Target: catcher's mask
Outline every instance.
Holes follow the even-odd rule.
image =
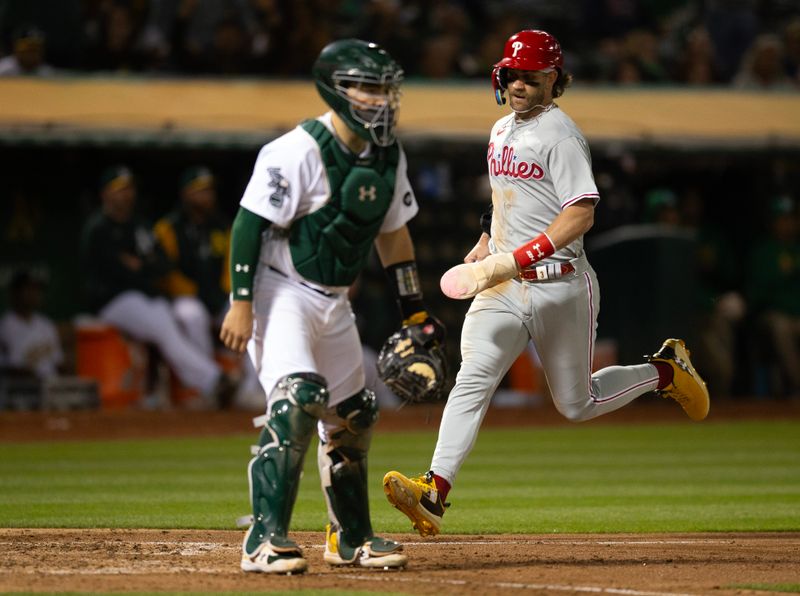
[[[511,36],[506,42],[502,59],[493,66],[491,77],[497,103],[502,106],[506,102],[505,93],[507,86],[506,69],[548,72],[555,69],[560,72],[563,66],[563,56],[561,48],[556,38],[544,31],[536,30],[523,30]]]
[[[322,50],[312,69],[317,89],[323,99],[345,122],[360,137],[381,146],[391,145],[395,140],[395,130],[400,102],[400,88],[403,78],[403,71],[387,52],[377,44],[356,39],[346,39],[331,43]]]

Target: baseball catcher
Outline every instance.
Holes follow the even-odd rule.
[[[421,323],[404,326],[388,338],[381,349],[377,363],[379,376],[388,387],[405,402],[416,403],[436,401],[440,399],[447,375],[446,358],[444,348],[444,326],[436,319],[430,316]]]
[[[308,448],[315,432],[319,438],[317,462],[328,515],[323,559],[328,565],[387,569],[404,567],[408,559],[400,543],[376,535],[370,521],[367,458],[378,413],[375,395],[365,387],[361,342],[347,293],[375,248],[399,307],[406,341],[393,359],[408,358],[413,353],[430,354],[444,335],[440,324],[428,315],[423,303],[413,244],[407,224],[419,210],[407,173],[407,156],[395,135],[403,71],[390,55],[375,43],[345,38],[323,48],[312,69],[315,85],[330,111],[307,121],[261,148],[232,228],[231,255],[232,302],[219,335],[227,347],[241,352],[247,347],[268,401],[265,415],[256,419],[262,431],[247,469],[253,518],[243,540],[241,570],[259,573],[303,573],[308,565],[301,547],[289,537],[289,525]],[[443,357],[400,362],[395,373],[408,395],[426,395],[411,383],[412,379],[425,391],[438,390],[444,378]]]

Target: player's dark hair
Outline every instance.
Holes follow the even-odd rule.
[[[553,85],[552,92],[552,96],[554,99],[562,96],[566,88],[572,84],[573,80],[573,75],[565,70],[557,69],[558,75],[556,80]]]

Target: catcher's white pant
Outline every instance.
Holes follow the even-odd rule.
[[[184,385],[198,390],[204,394],[211,394],[220,378],[221,370],[215,361],[186,337],[180,328],[172,311],[170,303],[164,298],[154,298],[137,291],[126,291],[113,298],[99,313],[99,317],[139,341],[155,344],[167,362]]]
[[[587,420],[618,409],[644,393],[656,389],[658,381],[657,369],[649,364],[607,367],[592,375],[591,368],[599,307],[599,288],[595,274],[584,258],[580,259],[575,275],[545,282],[522,283],[509,281],[476,295],[466,316],[461,335],[462,364],[444,410],[437,443],[430,469],[451,483],[474,445],[479,428],[496,388],[514,361],[532,339],[539,355],[555,406],[561,414],[573,421]]]
[[[291,373],[310,372],[318,374],[327,380],[330,397],[329,406],[333,406],[362,390],[365,384],[361,343],[350,303],[346,293],[324,295],[263,266],[258,271],[255,281],[254,306],[254,327],[253,336],[248,344],[248,351],[268,399],[277,381]]]

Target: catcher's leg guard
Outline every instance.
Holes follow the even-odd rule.
[[[326,410],[328,393],[324,379],[312,373],[301,373],[288,376],[278,382],[274,391],[270,410],[259,441],[259,449],[248,465],[253,521],[245,537],[243,547],[242,568],[249,571],[276,572],[301,571],[306,568],[300,548],[287,538],[289,523],[299,484],[304,458],[318,419]],[[301,561],[296,568],[289,564],[290,560]]]
[[[329,563],[335,565],[356,564],[367,567],[402,567],[408,562],[399,543],[374,536],[370,522],[367,480],[367,455],[373,427],[379,415],[375,396],[370,390],[365,389],[329,410],[326,421],[336,423],[337,427],[331,432],[326,432],[325,440],[321,441],[318,452],[318,462],[323,490],[328,506],[330,522],[327,528],[326,548],[324,558]]]

